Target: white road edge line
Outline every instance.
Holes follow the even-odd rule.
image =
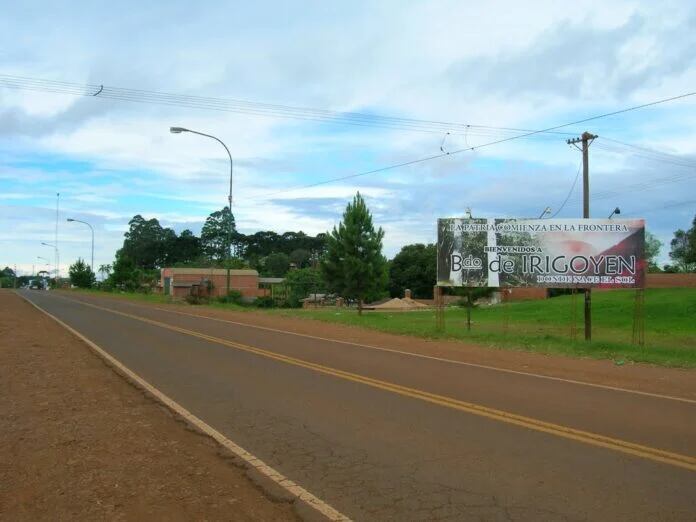
[[[244,462],[288,492],[297,500],[302,501],[332,522],[350,522],[351,519],[288,478],[246,450],[229,439],[139,376],[124,365],[91,340],[73,328],[20,293],[14,292],[21,298],[52,319],[90,347],[92,351],[125,377],[194,427],[207,435]]]
[[[249,324],[230,320],[190,313],[154,306],[145,306],[123,300],[117,301],[136,308],[153,309],[165,312],[237,325],[245,327],[292,335],[301,337],[368,349],[458,365],[542,379],[589,387],[650,397],[659,399],[676,401],[691,404],[696,404],[696,399],[692,399],[606,385],[528,372],[450,359],[394,349],[311,335],[262,326]],[[79,302],[79,299],[72,299],[61,296],[65,299]]]

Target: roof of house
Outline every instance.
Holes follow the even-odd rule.
[[[227,275],[227,269],[211,268],[191,268],[187,267],[181,268],[169,268],[165,267],[161,271],[173,275],[184,275],[182,274],[191,275]],[[258,271],[251,269],[230,269],[230,275],[237,276],[258,276]]]
[[[278,284],[284,282],[285,279],[281,277],[259,277],[259,283],[263,283]]]
[[[311,302],[314,301],[319,301],[323,299],[327,296],[327,294],[321,293],[311,293],[313,294],[309,294],[309,296],[300,300],[303,301]]]

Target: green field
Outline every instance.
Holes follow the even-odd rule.
[[[254,307],[214,302],[204,306],[237,311],[252,311],[338,323],[392,333],[427,338],[456,339],[495,349],[521,350],[614,360],[618,364],[629,362],[642,362],[674,367],[696,368],[696,289],[653,289],[645,291],[645,346],[632,345],[632,339],[635,292],[618,290],[593,293],[593,339],[591,343],[583,341],[583,295],[563,296],[540,301],[529,301],[486,307],[477,307],[472,310],[472,328],[470,332],[466,330],[466,308],[448,307],[445,313],[445,331],[436,331],[434,310],[399,312],[366,312],[359,317],[356,310],[331,308],[315,310],[289,309],[260,310]],[[169,303],[171,299],[163,295],[115,292],[83,291],[83,292],[154,303]],[[575,320],[576,340],[571,339],[572,325]]]
[[[448,307],[445,313],[445,331],[436,331],[434,311],[386,312],[365,312],[361,318],[354,310],[341,309],[309,310],[276,310],[270,313],[308,318],[395,333],[430,338],[458,339],[489,347],[562,354],[614,360],[618,365],[631,361],[678,367],[696,367],[696,289],[654,289],[645,291],[645,346],[632,346],[635,291],[618,291],[593,292],[593,339],[590,344],[583,340],[583,296],[562,296],[540,301],[530,301],[474,308],[472,312],[472,328],[470,332],[466,330],[466,308]],[[576,340],[572,341],[573,305],[575,305]]]

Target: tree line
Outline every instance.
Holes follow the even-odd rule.
[[[234,216],[228,206],[207,216],[199,237],[187,228],[178,234],[171,228],[162,226],[156,218],[146,219],[139,213],[129,221],[122,247],[117,251],[113,265],[100,265],[99,270],[108,285],[133,289],[150,284],[159,277],[159,270],[164,267],[175,267],[252,268],[258,270],[261,275],[283,277],[291,267],[304,268],[312,265],[316,266],[326,247],[326,234],[308,235],[301,231],[279,234],[272,231],[261,231],[248,235],[237,231]]]
[[[347,206],[340,223],[329,232],[311,236],[300,231],[281,234],[270,231],[261,231],[248,235],[236,231],[234,216],[227,207],[208,216],[198,237],[187,229],[178,234],[173,229],[162,227],[157,219],[146,219],[139,215],[132,217],[122,246],[117,252],[113,265],[101,265],[99,272],[107,276],[105,284],[131,290],[152,285],[159,277],[159,269],[166,266],[254,268],[263,276],[287,277],[290,304],[297,305],[300,299],[311,293],[333,293],[361,304],[389,296],[400,297],[408,287],[415,298],[428,299],[433,297],[433,287],[436,282],[436,246],[432,244],[407,244],[389,261],[382,253],[384,231],[373,224],[371,213],[359,192]],[[653,234],[646,232],[646,257],[650,272],[696,272],[696,215],[689,230],[676,230],[670,244],[670,263],[658,267],[657,259],[663,245]],[[71,267],[71,278],[90,286],[94,280],[83,272],[91,272],[81,259]]]

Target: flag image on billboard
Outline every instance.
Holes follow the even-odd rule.
[[[571,287],[644,288],[646,262],[644,256],[644,219],[582,219],[479,219],[445,218],[438,221],[437,264],[437,282],[438,286],[489,287]]]

